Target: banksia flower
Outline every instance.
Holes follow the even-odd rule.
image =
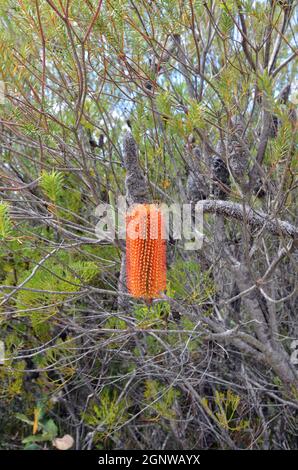
[[[135,297],[143,298],[150,301],[154,298],[159,297],[160,293],[166,288],[166,248],[164,218],[160,208],[154,204],[136,204],[128,212],[126,218],[126,264],[127,286],[129,292]]]

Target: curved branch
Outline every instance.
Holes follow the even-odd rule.
[[[222,215],[226,217],[235,219],[239,221],[244,222],[251,226],[252,228],[261,229],[263,228],[273,234],[279,236],[284,235],[282,236],[290,237],[294,239],[298,239],[298,227],[286,221],[275,218],[261,211],[255,210],[249,206],[229,201],[215,200],[202,200],[197,203],[196,207],[202,207],[204,212]]]

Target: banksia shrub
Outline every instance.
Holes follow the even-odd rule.
[[[128,212],[126,218],[126,263],[127,285],[128,290],[134,297],[143,298],[149,300],[160,296],[161,291],[166,289],[166,248],[164,218],[160,208],[154,204],[136,204]]]

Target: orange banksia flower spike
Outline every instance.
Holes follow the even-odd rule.
[[[145,299],[149,301],[160,296],[160,293],[166,289],[166,246],[164,217],[159,207],[154,204],[135,204],[128,212],[126,218],[126,264],[127,286],[129,293],[136,297]]]

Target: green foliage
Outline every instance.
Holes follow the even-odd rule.
[[[266,96],[271,97],[273,96],[273,91],[272,87],[273,83],[272,82],[272,78],[269,76],[267,71],[263,71],[265,72],[263,74],[259,74],[258,79],[258,86],[259,88]]]
[[[156,98],[156,102],[157,108],[159,112],[167,117],[170,117],[172,113],[172,108],[171,99],[172,101],[171,95],[169,91],[165,91],[158,94]]]
[[[33,431],[33,434],[29,435],[22,439],[22,443],[25,444],[24,450],[38,450],[43,448],[38,445],[38,443],[44,443],[48,442],[50,443],[57,437],[58,433],[58,428],[56,424],[53,419],[47,417],[46,414],[45,408],[43,404],[37,404],[37,406],[34,410],[34,420],[30,420],[27,416],[21,413],[16,413],[15,417],[22,422],[32,427]]]
[[[236,93],[240,83],[243,81],[243,77],[239,75],[237,68],[230,65],[227,65],[220,73],[219,78],[217,76],[214,84],[226,106],[228,107],[232,107],[234,100],[234,96]]]
[[[41,176],[40,185],[47,197],[55,204],[56,204],[58,200],[61,196],[63,192],[63,180],[64,178],[62,173],[54,170],[50,173],[43,171]]]
[[[284,159],[288,154],[291,147],[293,143],[293,134],[291,126],[286,120],[278,131],[277,137],[269,143],[269,154],[268,152],[269,158],[266,160],[272,164],[273,164]]]
[[[156,380],[146,380],[144,394],[145,402],[149,404],[149,415],[153,414],[155,419],[158,418],[163,418],[168,420],[175,419],[176,415],[175,407],[174,406],[176,401],[181,393],[172,386],[166,386]]]
[[[195,128],[204,128],[205,126],[205,106],[201,103],[196,102],[198,101],[192,100],[191,99],[188,111],[187,128],[190,132],[191,131]]]
[[[217,422],[219,426],[228,431],[232,431],[233,432],[243,430],[249,426],[249,422],[246,420],[242,420],[240,416],[236,414],[238,410],[239,413],[240,401],[240,396],[236,395],[230,389],[225,393],[216,391],[214,399],[214,408],[210,405],[207,398],[203,398],[201,401],[208,414]]]
[[[214,293],[214,284],[210,277],[210,273],[208,271],[202,272],[199,264],[195,261],[190,260],[186,261],[180,260],[178,259],[171,268],[168,274],[168,287],[170,295],[176,298],[187,298],[191,301],[197,303],[203,303],[208,297]]]
[[[0,396],[10,399],[16,396],[20,396],[23,390],[24,370],[26,367],[25,361],[14,361],[8,358],[5,362],[5,367],[1,366],[0,371],[0,379],[1,377],[0,386]]]
[[[2,238],[2,240],[6,239],[11,235],[12,229],[12,224],[9,213],[9,208],[8,204],[4,202],[0,202],[0,241]]]
[[[136,306],[134,310],[134,314],[137,321],[137,326],[142,329],[163,327],[170,310],[169,304],[165,302],[159,302],[149,307],[145,306]]]
[[[220,30],[224,36],[228,36],[228,35],[231,31],[233,29],[234,25],[233,17],[230,12],[228,12],[225,8],[222,13],[220,18],[219,25]]]
[[[129,415],[128,411],[129,405],[128,400],[121,397],[116,389],[109,387],[105,387],[98,396],[96,400],[92,400],[88,409],[83,415],[85,421],[90,425],[96,427],[97,431],[97,440],[101,440],[110,435],[108,434],[117,432],[117,428],[119,427],[129,419]]]
[[[83,284],[91,281],[98,274],[98,267],[95,262],[87,261],[70,261],[68,265],[65,265],[49,260],[36,273],[26,284],[27,288],[41,290],[42,292],[25,291],[20,291],[17,297],[18,307],[23,310],[29,305],[42,305],[47,302],[51,303],[68,297],[68,293],[74,293],[78,291]],[[20,280],[28,278],[31,271],[29,270],[23,272]],[[53,290],[54,294],[50,294]]]

